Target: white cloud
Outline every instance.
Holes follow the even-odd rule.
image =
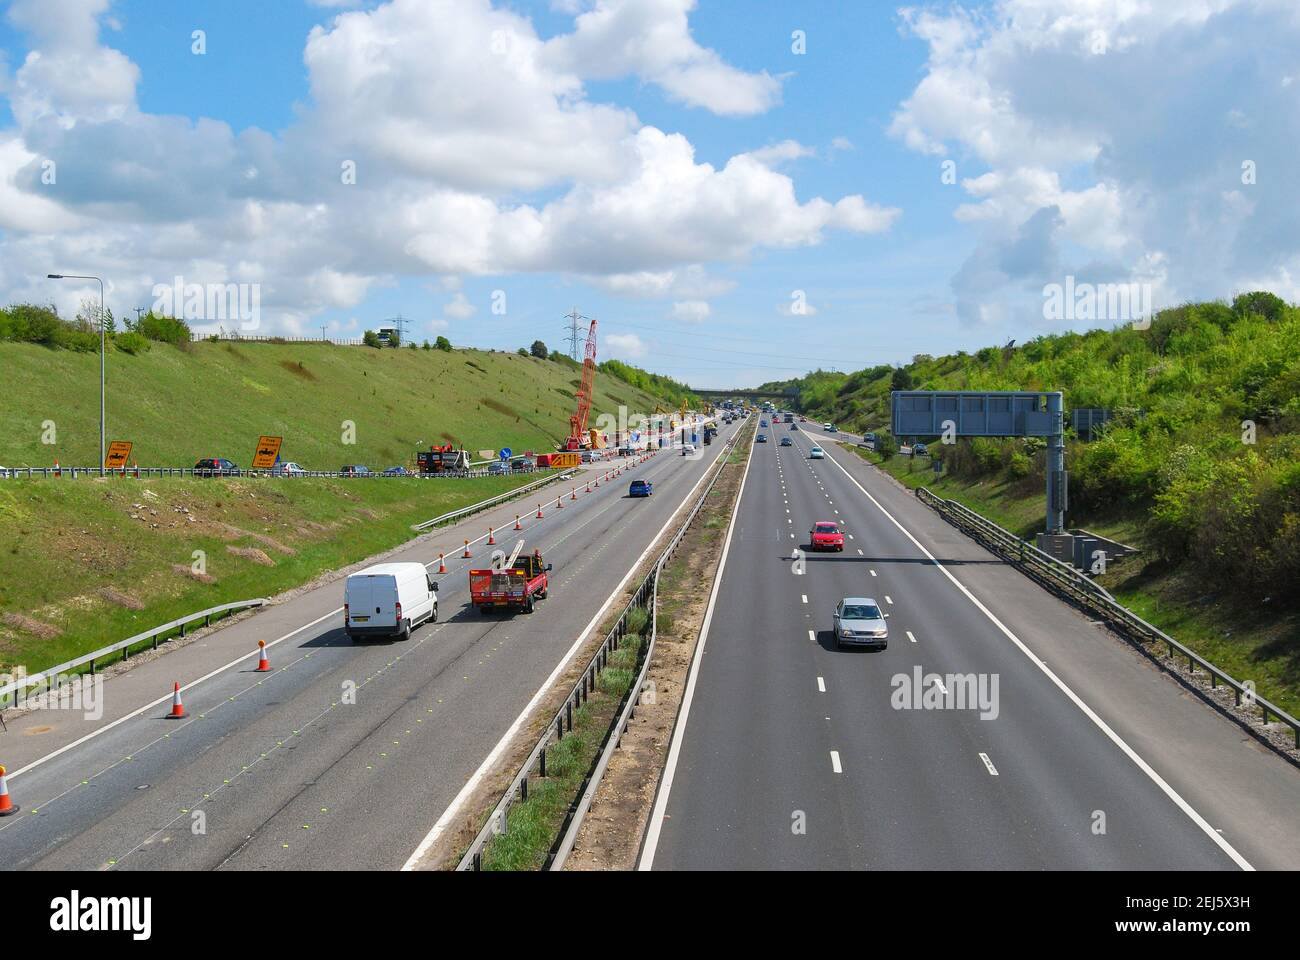
[[[609,69],[576,56],[596,36],[624,38],[634,23],[667,42],[666,50],[642,49],[625,61],[640,77],[669,89],[694,71],[720,71],[754,109],[776,81],[729,69],[690,38],[685,0],[596,4],[565,38],[542,42],[528,19],[486,0],[392,0],[371,10],[342,12],[310,33],[304,53],[313,100],[284,131],[233,130],[223,121],[142,113],[135,101],[140,69],[99,39],[109,0],[16,0],[8,15],[33,44],[8,93],[18,125],[0,136],[0,298],[47,293],[49,284],[31,284],[54,264],[107,275],[116,295],[134,302],[156,283],[181,275],[194,282],[259,282],[266,324],[290,332],[309,328],[315,311],[351,307],[373,290],[408,275],[475,276],[521,272],[561,272],[628,295],[703,301],[735,286],[710,270],[716,264],[743,263],[757,250],[817,245],[832,231],[871,232],[887,229],[896,215],[859,197],[797,199],[793,179],[767,165],[808,149],[792,143],[733,157],[720,167],[698,161],[686,137],[643,125],[629,109],[588,99],[583,83]],[[704,84],[700,104],[726,113],[738,106]],[[41,160],[57,160],[57,186],[40,184]],[[356,184],[342,182],[343,162],[355,163]]]
[[[644,356],[647,351],[647,346],[638,335],[631,333],[625,334],[610,334],[603,337],[603,346],[606,351],[617,358],[626,359],[636,359]]]
[[[724,115],[751,115],[766,111],[780,101],[780,81],[765,72],[748,73],[726,64],[716,52],[701,46],[691,37],[687,14],[696,8],[696,0],[596,0],[593,8],[577,17],[574,32],[547,43],[547,59],[558,67],[596,79],[613,79],[633,74],[661,87],[671,98]]]
[[[702,323],[708,319],[711,314],[711,307],[706,301],[698,300],[673,302],[670,315],[670,319],[692,323]]]
[[[1300,272],[1300,238],[1286,225],[1300,204],[1300,180],[1275,173],[1289,167],[1288,146],[1300,139],[1300,116],[1284,81],[1288,52],[1300,48],[1300,11],[1282,0],[1181,0],[1177,3],[1136,3],[1129,0],[998,0],[991,9],[969,12],[959,7],[904,11],[904,26],[930,48],[926,74],[895,114],[890,132],[916,151],[956,156],[970,202],[957,206],[955,217],[980,228],[979,243],[952,281],[959,316],[975,323],[1041,315],[1041,287],[1070,273],[1093,282],[1140,280],[1155,284],[1157,307],[1186,298],[1226,297],[1247,284],[1283,287]],[[1241,182],[1242,162],[1253,161],[1261,173],[1253,186]]]
[[[456,319],[462,320],[470,318],[477,312],[477,308],[467,300],[463,292],[457,292],[451,301],[443,306],[443,313]]]

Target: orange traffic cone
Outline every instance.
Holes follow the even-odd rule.
[[[489,535],[487,541],[486,540],[487,545],[495,545],[496,543],[494,536],[494,529],[489,526]]]
[[[461,558],[470,558],[472,555],[469,549],[470,540],[466,539],[464,541],[464,550]]]
[[[266,644],[264,640],[258,640],[259,654],[259,662],[257,668],[257,672],[270,672],[271,668],[266,651]]]
[[[576,501],[576,488],[572,488],[571,493],[571,501]]]
[[[444,556],[441,552],[439,555],[439,567],[438,574],[447,574],[447,569],[444,560]]]
[[[57,458],[54,465],[54,474],[57,478],[61,476],[60,464]]]
[[[586,488],[585,492],[590,494],[591,490],[591,483],[589,479],[586,484]]]
[[[516,520],[514,528],[517,531],[522,529],[520,521],[520,515],[516,515]]]
[[[13,815],[19,812],[19,806],[13,803],[8,792],[6,777],[6,770],[4,766],[0,764],[0,817]]]
[[[558,509],[563,509],[563,503],[562,496],[557,496],[556,507]]]
[[[537,518],[543,518],[543,514],[541,505],[539,502],[536,517]]]
[[[188,716],[181,699],[180,688],[179,682],[174,682],[174,688],[171,711],[168,716],[169,719],[180,719]]]

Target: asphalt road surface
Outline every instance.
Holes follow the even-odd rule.
[[[0,750],[21,815],[0,821],[0,866],[12,869],[396,869],[402,867],[544,685],[577,646],[615,590],[698,483],[736,426],[732,425],[697,460],[666,450],[587,494],[585,470],[570,501],[571,483],[546,488],[544,518],[535,519],[535,497],[513,502],[446,529],[387,558],[436,564],[439,551],[447,553],[449,570],[440,580],[440,622],[418,628],[408,642],[353,644],[341,631],[342,579],[307,592],[107,681],[104,716],[94,721],[66,710],[32,712],[9,722]],[[527,551],[539,546],[554,569],[549,596],[532,615],[480,614],[468,604],[467,569],[485,565],[491,549],[481,542],[490,523],[507,554],[521,536]],[[166,720],[173,679],[183,683],[188,720]],[[654,480],[654,497],[634,500],[625,495],[634,476]],[[272,673],[255,673],[257,639],[269,643]],[[458,559],[464,538],[476,539],[473,560]],[[523,513],[523,532],[512,531],[515,513]]]
[[[793,431],[784,424],[769,427],[769,444],[755,444],[720,580],[640,863],[642,869],[1236,869],[1300,867],[1300,772],[1175,684],[1120,641],[966,538],[811,423]],[[883,652],[836,648],[830,624],[835,602],[847,596],[873,596],[889,616],[889,644]],[[845,551],[791,558],[816,520],[838,520],[847,534]],[[961,705],[953,688],[980,691],[987,700]],[[901,694],[921,687],[917,702],[944,708],[909,709]],[[811,444],[822,443],[829,460],[808,459]]]

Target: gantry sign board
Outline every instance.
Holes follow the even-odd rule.
[[[1059,394],[1022,392],[932,391],[896,391],[892,393],[893,431],[895,437],[941,438],[945,433],[959,437],[1049,437],[1062,432],[1062,420],[1059,403],[1053,413],[1048,399]]]
[[[1063,530],[1068,494],[1068,476],[1064,468],[1064,438],[1063,395],[1059,392],[983,391],[895,391],[891,393],[892,431],[895,437],[939,438],[946,443],[964,437],[1042,437],[1047,439],[1047,534],[1060,534]]]
[[[282,444],[282,437],[261,436],[251,465],[255,469],[268,469],[276,465]]]

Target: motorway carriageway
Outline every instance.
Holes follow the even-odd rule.
[[[1127,645],[958,532],[899,486],[836,444],[774,423],[767,444],[755,444],[640,861],[640,869],[1235,869],[1300,867],[1300,772],[1162,674]],[[999,694],[987,720],[978,709],[894,709],[895,675],[911,680],[917,665],[947,695],[948,674],[975,674]],[[890,617],[887,650],[835,649],[832,608],[847,596],[872,596]],[[816,520],[838,520],[847,534],[844,553],[808,553],[800,576],[792,558]],[[808,460],[811,444],[822,443],[829,459]]]
[[[439,623],[419,627],[408,642],[354,644],[342,633],[342,578],[303,593],[106,681],[104,717],[88,722],[80,712],[37,710],[11,721],[0,739],[0,760],[10,769],[9,788],[22,813],[0,821],[0,866],[12,869],[395,869],[414,865],[441,828],[466,812],[460,803],[566,663],[677,508],[687,500],[738,425],[732,425],[694,459],[669,448],[586,494],[586,482],[604,471],[590,470],[447,528],[384,559],[428,563],[436,574],[438,551],[446,552],[448,571],[440,580]],[[489,523],[496,527],[497,549],[510,553],[519,537],[554,565],[549,595],[532,615],[480,614],[468,603],[467,569],[486,566],[492,548],[483,543]],[[167,720],[173,678],[181,681],[188,720]],[[635,476],[654,480],[654,497],[632,500],[625,493]],[[267,640],[273,672],[256,674],[256,643]],[[459,559],[464,538],[477,538],[471,560]],[[544,518],[535,519],[537,500],[544,495]],[[522,513],[523,531],[513,531],[515,513]]]

